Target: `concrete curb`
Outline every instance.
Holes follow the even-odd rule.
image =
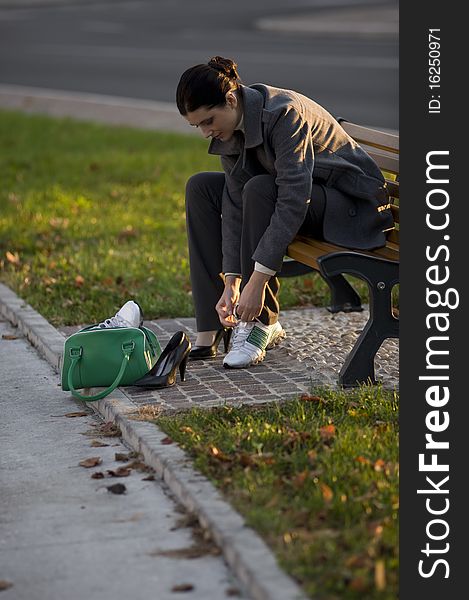
[[[90,405],[107,420],[116,423],[121,429],[123,438],[132,449],[142,453],[146,461],[166,483],[178,500],[189,511],[194,513],[202,525],[208,529],[216,542],[222,550],[225,560],[235,575],[245,587],[248,594],[255,600],[305,600],[306,596],[293,580],[280,570],[271,551],[258,535],[245,524],[241,516],[225,501],[209,480],[193,469],[190,460],[178,446],[161,444],[166,434],[153,424],[132,419],[138,408],[121,390],[116,390],[112,395]],[[0,314],[14,324],[46,359],[56,371],[60,372],[64,338],[51,324],[7,287],[0,283]]]
[[[148,130],[157,130],[195,135],[195,128],[191,128],[180,115],[175,105],[171,103],[111,96],[105,95],[38,88],[18,85],[0,84],[0,107],[4,109],[19,110],[26,113],[41,114],[56,117],[65,117],[114,125],[130,126]]]

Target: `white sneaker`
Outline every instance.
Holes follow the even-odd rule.
[[[285,336],[285,332],[278,322],[270,326],[266,326],[259,322],[239,322],[234,329],[232,339],[232,346],[230,351],[225,357],[222,365],[226,368],[243,368],[257,364],[263,360],[265,356],[266,350],[271,348],[281,341]]]
[[[139,305],[131,300],[125,303],[115,316],[107,319],[98,325],[99,328],[128,327],[140,327],[143,323],[143,316]]]

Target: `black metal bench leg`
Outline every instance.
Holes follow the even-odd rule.
[[[358,294],[345,278],[341,274],[332,276],[328,276],[321,273],[322,278],[326,281],[330,289],[331,295],[331,304],[326,308],[332,313],[336,313],[341,311],[346,312],[359,312],[363,311],[361,303],[361,299]]]
[[[328,277],[333,277],[340,273],[350,273],[366,281],[370,291],[370,316],[366,325],[345,362],[339,374],[339,383],[345,387],[352,387],[362,383],[376,383],[374,365],[374,358],[384,340],[391,337],[399,337],[399,321],[392,315],[392,288],[398,281],[398,263],[351,252],[341,252],[324,256],[318,261],[321,269]]]
[[[390,299],[391,295],[390,291],[381,298],[376,298],[375,294],[370,294],[370,317],[368,321],[347,358],[339,374],[339,383],[344,387],[353,387],[361,383],[376,383],[374,363],[375,356],[384,340],[391,337],[398,337],[398,320],[392,316]],[[389,300],[385,297],[389,294]],[[389,313],[386,311],[389,305]],[[386,305],[377,307],[377,305]]]

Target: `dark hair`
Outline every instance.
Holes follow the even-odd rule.
[[[176,93],[176,101],[179,112],[182,116],[203,106],[211,107],[224,105],[226,101],[225,96],[227,92],[238,89],[241,82],[237,70],[237,64],[231,59],[215,56],[210,59],[207,64],[196,65],[186,70],[181,76]]]

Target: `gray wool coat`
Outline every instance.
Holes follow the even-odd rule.
[[[295,237],[307,214],[313,182],[340,190],[343,194],[327,194],[323,231],[325,240],[350,248],[359,249],[371,249],[385,245],[385,235],[382,231],[394,227],[390,209],[383,207],[389,203],[384,179],[377,165],[326,110],[309,98],[294,91],[276,88],[262,84],[241,87],[244,115],[244,135],[237,130],[229,141],[212,140],[208,152],[220,156],[225,175],[225,183],[222,202],[223,272],[241,272],[240,253],[242,222],[242,190],[247,181],[256,175],[268,173],[275,177],[278,195],[274,214],[252,257],[256,261],[276,271],[280,270],[287,247]]]

